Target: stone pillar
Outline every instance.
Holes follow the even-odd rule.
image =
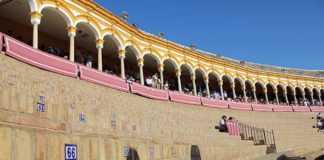
[[[196,85],[195,81],[196,77],[195,73],[192,73],[191,76],[192,81],[193,85],[194,95],[198,96],[197,95]]]
[[[76,31],[76,27],[70,26],[66,29],[68,30],[68,35],[70,39],[70,43],[69,54],[69,60],[73,62],[75,61],[75,41]]]
[[[143,58],[141,58],[137,59],[137,60],[140,73],[140,82],[143,86],[144,84],[144,76],[143,72],[144,60]]]
[[[209,77],[204,77],[204,81],[206,86],[207,95],[208,99],[210,96],[209,83]]]
[[[101,71],[102,71],[102,53],[103,45],[104,41],[102,39],[98,39],[96,40],[96,44],[98,51],[98,70]]]
[[[233,94],[233,100],[237,99],[236,98],[235,87],[235,83],[233,82],[232,81],[231,86]]]
[[[120,60],[121,74],[121,78],[123,79],[127,78],[125,76],[125,67],[124,62],[126,51],[124,50],[120,50],[119,49],[118,54]]]
[[[161,85],[161,89],[163,89],[164,83],[163,70],[164,72],[164,64],[162,63],[160,64],[158,64],[158,70],[160,74]]]
[[[254,86],[252,89],[254,97],[255,104],[256,102],[257,104],[258,100],[256,94],[256,90]]]
[[[263,89],[265,96],[267,106],[269,103],[268,99],[267,90],[268,89],[264,88]]]
[[[287,104],[289,105],[289,103],[288,96],[286,91],[284,91],[284,93],[285,99]]]
[[[222,100],[226,100],[224,99],[223,86],[223,81],[221,80],[219,80],[218,83],[220,87],[220,91]]]
[[[242,89],[245,102],[246,104],[247,102],[246,89],[245,85],[242,85],[242,88],[240,89]]]
[[[40,24],[41,20],[42,14],[36,11],[35,11],[31,13],[30,12],[31,19],[31,23],[33,26],[33,47],[37,49],[38,49],[38,25]]]
[[[274,90],[276,98],[277,105],[279,105],[279,104],[278,91],[276,90]]]
[[[177,80],[178,84],[178,91],[181,92],[182,92],[181,81],[181,70],[179,67],[176,71]]]

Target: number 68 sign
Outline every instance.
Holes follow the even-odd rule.
[[[65,160],[77,160],[77,145],[73,144],[65,144]]]

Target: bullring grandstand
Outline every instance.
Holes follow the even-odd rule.
[[[28,160],[33,159],[70,159],[145,160],[173,160],[260,159],[320,159],[323,154],[324,134],[312,126],[316,124],[316,114],[323,111],[324,89],[323,71],[312,71],[283,68],[233,60],[196,49],[194,46],[186,47],[142,31],[90,0],[83,1],[69,0],[56,1],[40,0],[13,0],[0,2],[0,70],[1,74],[0,93],[0,143],[5,146],[0,148],[0,159]],[[222,125],[217,123],[224,114],[232,120],[226,119],[226,132],[219,132],[218,128]]]

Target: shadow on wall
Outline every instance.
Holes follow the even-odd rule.
[[[127,160],[140,160],[138,153],[134,148],[129,148],[129,157],[128,155]]]
[[[196,145],[192,145],[191,148],[191,160],[201,160],[200,151],[198,146]]]

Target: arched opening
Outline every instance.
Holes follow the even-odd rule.
[[[209,85],[208,83],[210,92],[212,98],[217,99],[219,99],[217,100],[221,99],[221,96],[219,82],[219,78],[217,74],[215,73],[209,73],[208,77],[209,79]]]
[[[201,160],[201,157],[199,147],[196,145],[192,145],[191,148],[191,160]]]
[[[311,105],[313,105],[312,98],[312,94],[313,94],[311,90],[310,89],[306,87],[304,90],[305,95],[305,99],[308,106]]]
[[[139,154],[138,154],[137,150],[133,148],[129,148],[129,155],[127,156],[127,160],[140,160]]]
[[[195,79],[196,87],[196,91],[198,96],[202,96],[205,97],[207,96],[207,92],[205,83],[204,82],[204,72],[200,69],[199,68],[195,70],[196,80]]]
[[[275,89],[273,85],[272,84],[268,84],[266,85],[267,91],[267,93],[269,104],[276,104],[277,103],[276,100]]]
[[[164,79],[164,83],[165,87],[167,85],[169,90],[171,90],[173,91],[178,89],[178,84],[177,80],[176,71],[177,67],[175,62],[174,61],[170,59],[165,59],[167,60],[164,60],[163,64],[164,68],[163,75]]]
[[[264,85],[262,83],[258,82],[256,83],[255,84],[256,94],[258,102],[258,103],[262,104],[266,104],[266,102],[264,90]]]
[[[92,68],[98,68],[98,53],[96,45],[96,34],[94,30],[95,30],[89,23],[83,22],[79,22],[76,26],[77,29],[75,39],[76,50],[75,55],[75,62],[86,65]]]
[[[295,102],[294,96],[293,92],[294,93],[292,86],[291,88],[291,86],[287,86],[286,88],[287,92],[287,96],[289,104],[294,104],[295,103],[294,100]]]
[[[236,97],[236,101],[243,102],[244,102],[244,94],[242,89],[243,83],[241,79],[240,78],[236,78],[234,79],[235,91]]]
[[[0,5],[0,20],[1,24],[0,27],[0,31],[27,44],[32,45],[33,28],[31,22],[30,23],[31,18],[29,14],[31,12],[29,4],[27,0],[14,0],[7,3]],[[42,32],[38,34],[42,35]]]
[[[319,106],[320,106],[320,99],[319,95],[320,93],[318,89],[314,88],[313,90],[313,94],[314,104],[312,105]]]
[[[145,85],[156,88],[160,87],[161,86],[160,82],[161,84],[160,78],[158,72],[159,74],[158,67],[159,61],[157,57],[154,54],[150,53],[149,54],[145,54],[143,58],[144,59],[144,63],[143,72],[144,73]]]
[[[65,57],[67,60],[69,57],[69,40],[68,33],[66,29],[68,27],[68,23],[58,9],[52,8],[44,8],[42,11],[43,16],[41,22],[39,26],[39,32],[43,34],[39,34],[38,42],[39,46],[38,48],[43,51],[56,56]]]
[[[304,100],[303,95],[303,91],[300,87],[296,87],[295,90],[296,94],[296,98],[299,105],[304,105],[303,102]]]
[[[192,71],[190,67],[186,64],[182,64],[184,65],[181,65],[180,70],[181,68],[181,83],[182,91],[185,93],[194,95],[192,94],[194,94],[193,89],[193,84],[191,79],[191,75]]]
[[[246,91],[247,101],[248,103],[252,103],[255,102],[253,91],[253,83],[251,81],[247,80],[246,82],[245,80],[245,85]]]
[[[116,75],[119,76],[121,75],[120,61],[118,51],[120,50],[118,42],[114,37],[110,35],[107,35],[103,37],[104,42],[102,52],[102,61],[103,71],[111,73]],[[136,63],[136,60],[135,61]]]
[[[323,106],[324,98],[324,89],[321,89],[320,91],[321,95],[320,95],[322,103],[321,106]]]
[[[285,104],[286,106],[286,100],[284,92],[285,92],[284,87],[283,86],[279,84],[278,86],[277,84],[277,91],[278,97],[279,105],[284,105]]]
[[[128,46],[125,48],[126,54],[125,52],[125,57],[124,61],[125,65],[125,74],[127,79],[134,81],[137,83],[140,83],[140,77],[139,68],[137,64],[137,58],[138,60],[137,54],[138,56],[136,49],[132,46]]]
[[[234,99],[233,96],[233,92],[231,84],[233,83],[230,77],[226,75],[225,74],[222,78],[223,82],[223,89],[224,99],[226,100],[230,100]]]

